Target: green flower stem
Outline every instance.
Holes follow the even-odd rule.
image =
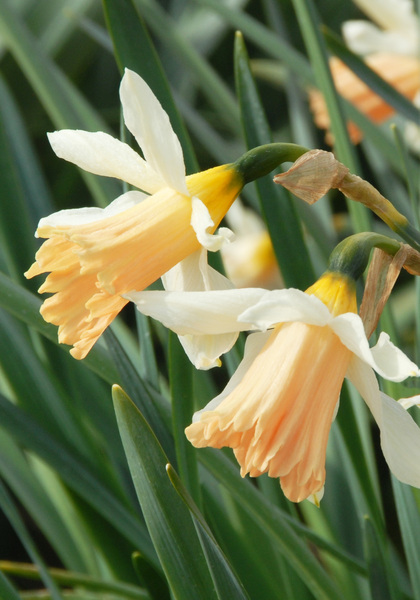
[[[384,197],[380,192],[369,183],[355,175],[348,173],[340,182],[337,187],[345,196],[354,201],[362,203],[371,210],[378,216],[396,233],[416,250],[420,252],[420,233],[408,222],[407,218],[397,211],[391,202]]]
[[[370,232],[357,233],[346,238],[336,246],[330,255],[329,261],[328,270],[345,274],[355,280],[359,278],[367,267],[371,251],[375,247],[379,248],[393,256],[401,249],[401,243],[395,240],[383,235]]]
[[[289,143],[271,143],[256,147],[242,155],[234,164],[236,169],[243,177],[245,184],[255,180],[268,174],[284,162],[293,162],[309,150],[305,147]]]

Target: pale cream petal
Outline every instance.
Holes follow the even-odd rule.
[[[176,265],[161,277],[164,288],[168,291],[202,291],[227,289],[231,289],[234,287],[231,281],[210,266],[207,261],[207,252],[204,247],[192,254]]]
[[[241,322],[251,323],[258,328],[264,330],[278,323],[293,321],[299,321],[309,324],[322,326],[328,324],[333,318],[325,304],[313,295],[308,294],[296,289],[290,288],[287,289],[268,291],[262,296],[258,303],[249,306],[238,318]]]
[[[126,126],[136,139],[148,164],[160,177],[167,185],[183,194],[188,194],[185,179],[185,167],[182,149],[178,138],[174,132],[167,114],[150,88],[140,76],[126,68],[120,87],[120,96],[123,109],[124,119]]]
[[[214,289],[233,289],[233,284],[225,277],[207,264],[207,251],[202,248],[182,261],[161,277],[162,283],[167,291],[204,291]],[[180,335],[179,339],[187,355],[196,368],[206,370],[221,365],[220,356],[229,351],[239,335],[234,333],[215,335]]]
[[[340,338],[343,344],[347,346],[351,351],[383,377],[391,381],[401,381],[410,376],[418,376],[420,372],[415,364],[399,349],[390,341],[388,334],[382,332],[376,346],[370,348],[361,320],[357,315],[346,313],[337,317],[331,322],[330,326],[333,330]]]
[[[410,397],[406,398],[402,398],[398,400],[399,404],[406,410],[414,406],[420,407],[420,395]]]
[[[272,332],[257,332],[248,336],[245,345],[243,358],[235,372],[222,392],[214,398],[202,409],[194,413],[192,421],[194,423],[200,420],[200,416],[204,412],[215,410],[224,399],[226,397],[233,391],[243,378],[254,360],[264,346]]]
[[[217,290],[202,292],[184,292],[156,291],[132,292],[124,294],[125,298],[135,303],[139,311],[158,320],[179,335],[215,335],[249,330],[254,328],[251,324],[238,321],[238,316],[250,304],[256,303],[266,290],[249,288],[245,290],[241,289]]]
[[[148,196],[140,192],[134,191],[130,191],[118,197],[105,208],[91,207],[87,207],[76,209],[65,209],[54,213],[40,220],[36,236],[39,237],[39,232],[44,226],[61,228],[74,227],[98,221],[117,214],[126,210],[137,204],[147,198]]]
[[[91,173],[104,176],[118,178],[148,193],[153,193],[166,186],[165,180],[128,145],[103,132],[90,132],[79,130],[62,130],[47,134],[48,138],[53,149],[57,156],[70,162]]]
[[[249,234],[260,233],[266,230],[263,222],[260,216],[255,211],[244,206],[240,198],[237,198],[225,216],[227,222],[230,228],[236,233],[240,235],[245,235]]]
[[[307,498],[307,500],[319,508],[320,507],[320,503],[324,495],[325,487],[324,485],[319,491],[312,494]]]
[[[364,21],[349,21],[343,24],[342,31],[347,46],[354,52],[361,55],[367,55],[376,52],[389,52],[391,48],[392,53],[406,55],[415,54],[416,42],[413,29],[403,32],[396,30],[383,31],[371,23]]]
[[[414,10],[414,2],[411,0],[353,0],[356,5],[374,22],[382,28],[391,30],[396,29],[401,31],[401,35],[413,28],[416,24],[417,19]]]
[[[347,375],[358,390],[370,409],[380,429],[381,435],[381,445],[384,456],[392,473],[402,482],[420,488],[420,429],[410,415],[401,404],[380,391],[376,378],[371,368],[355,356],[349,367]]]
[[[409,359],[404,353],[391,342],[388,334],[382,332],[379,337],[377,344],[371,348],[371,352],[374,359],[375,363],[379,368],[374,367],[377,372],[381,371],[385,373],[387,378],[393,381],[401,381],[411,376],[416,377],[420,376],[420,371],[416,364]]]
[[[192,201],[191,225],[196,233],[199,243],[205,248],[210,251],[219,251],[223,244],[232,239],[233,239],[234,235],[232,231],[225,227],[219,228],[217,234],[212,234],[211,232],[214,228],[214,223],[208,209],[202,201],[195,196]]]
[[[221,366],[220,356],[229,351],[235,343],[238,337],[238,333],[232,333],[230,334],[208,335],[180,335],[179,339],[188,357],[197,369],[204,370],[208,370],[214,367]]]

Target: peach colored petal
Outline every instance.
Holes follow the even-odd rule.
[[[144,289],[175,265],[200,247],[195,231],[191,226],[191,197],[183,195],[169,188],[164,188],[149,198],[109,217],[78,225],[66,225],[64,220],[58,224],[51,224],[44,219],[37,231],[38,237],[47,238],[36,255],[36,261],[25,275],[29,277],[51,271],[39,291],[55,294],[44,302],[41,311],[45,320],[59,326],[59,341],[75,345],[72,354],[77,358],[83,358],[104,330],[128,301],[122,295],[131,291]],[[206,205],[216,228],[242,187],[241,178],[231,166],[222,166],[186,178],[192,195],[198,195]]]
[[[319,327],[294,322],[277,327],[239,384],[220,404],[215,410],[202,412],[199,420],[186,428],[186,435],[195,446],[232,447],[241,466],[241,474],[250,473],[253,477],[265,472],[274,477],[279,477],[284,492],[290,500],[298,502],[319,491],[325,482],[325,455],[329,432],[342,383],[351,357],[351,352],[342,345],[338,337],[327,327]]]
[[[380,124],[387,120],[395,113],[394,109],[375,93],[362,81],[341,61],[334,56],[330,61],[331,72],[338,92],[374,122]],[[420,60],[416,57],[392,54],[377,53],[366,57],[365,61],[370,67],[404,96],[413,101],[420,88]],[[316,125],[323,129],[329,129],[330,122],[327,110],[322,94],[317,90],[312,90],[308,96]],[[354,143],[358,143],[362,137],[362,133],[354,124],[349,123],[349,132]]]

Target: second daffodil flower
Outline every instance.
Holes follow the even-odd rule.
[[[144,80],[127,68],[121,83],[120,94],[125,123],[142,150],[144,159],[128,145],[105,133],[74,130],[55,131],[48,136],[53,149],[57,155],[94,174],[118,178],[137,188],[120,196],[104,209],[94,208],[63,210],[40,220],[36,235],[46,239],[37,253],[35,262],[27,272],[27,277],[50,272],[39,291],[53,293],[42,305],[41,313],[45,320],[59,326],[59,342],[74,346],[71,352],[76,359],[84,358],[98,338],[128,301],[124,296],[127,292],[144,289],[181,261],[201,248],[217,251],[230,231],[222,228],[215,236],[214,231],[248,179],[242,167],[252,162],[224,165],[186,177],[182,148],[166,113]],[[269,170],[277,165],[270,163]]]
[[[370,349],[361,318],[357,314],[355,282],[353,277],[342,270],[339,258],[321,278],[305,292],[294,289],[275,290],[249,289],[183,293],[151,292],[151,298],[140,293],[134,299],[142,312],[158,318],[177,332],[216,335],[247,330],[260,330],[248,336],[243,359],[224,391],[193,416],[193,422],[186,430],[187,437],[195,447],[232,447],[241,468],[241,474],[255,477],[265,473],[279,479],[284,493],[291,501],[298,502],[308,498],[317,503],[321,500],[326,476],[325,467],[327,441],[345,376],[355,385],[369,407],[380,429],[382,450],[392,472],[403,482],[420,488],[420,430],[402,405],[380,392],[374,371],[392,381],[401,381],[409,376],[418,376],[420,372],[417,366],[392,344],[387,334],[382,333],[376,345]]]
[[[353,0],[356,5],[370,17],[372,21],[361,20],[344,22],[342,30],[345,42],[352,51],[362,56],[369,67],[382,77],[398,91],[418,106],[420,99],[420,23],[412,0]],[[338,92],[374,122],[380,124],[384,122],[394,115],[394,109],[364,83],[339,58],[333,57],[330,61],[331,72]],[[310,102],[316,124],[321,128],[329,130],[330,121],[325,102],[321,93],[313,89],[310,94]],[[407,141],[414,150],[420,153],[420,131],[418,121],[407,123],[406,129]],[[362,131],[353,123],[349,123],[349,132],[353,142],[358,143],[362,138]],[[327,142],[332,142],[330,133],[327,133]]]

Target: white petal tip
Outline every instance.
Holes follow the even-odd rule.
[[[309,496],[308,496],[307,500],[313,504],[318,508],[320,508],[320,503],[324,495],[324,487],[322,487],[319,491],[314,493]]]

